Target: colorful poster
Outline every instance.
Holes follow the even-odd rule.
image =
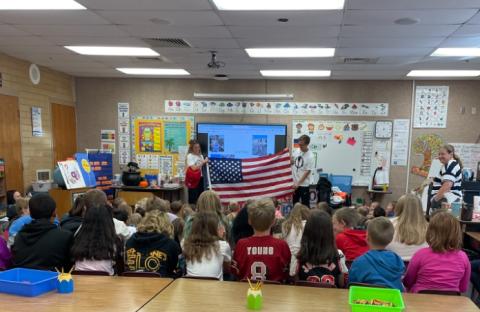
[[[199,101],[177,100],[165,100],[164,107],[166,113],[209,114],[252,114],[275,115],[302,115],[359,116],[388,116],[388,103],[324,103],[302,102],[253,102],[231,101]]]
[[[41,137],[43,136],[42,119],[42,112],[40,107],[32,107],[31,109],[32,129],[32,135],[35,137]]]
[[[448,86],[417,86],[415,93],[414,122],[414,128],[446,128],[447,123],[449,88]]]
[[[88,159],[96,180],[96,188],[104,191],[109,199],[113,199],[113,191],[111,188],[113,175],[112,153],[100,153],[94,152],[92,153],[88,153]]]
[[[418,175],[423,177],[427,177],[431,167],[432,163],[432,159],[435,158],[438,153],[438,151],[443,144],[445,144],[444,140],[436,134],[425,134],[418,137],[413,141],[412,146],[413,151],[418,155],[423,155],[423,160],[421,166],[412,166],[411,171],[413,174]]]
[[[80,166],[79,167],[81,171],[84,180],[87,187],[95,187],[96,185],[96,180],[95,175],[90,165],[88,158],[88,154],[86,153],[75,153],[75,158],[77,162]]]
[[[189,138],[187,136],[187,128],[188,130],[187,122],[177,122],[169,121],[164,123],[164,129],[165,133],[164,140],[164,150],[170,153],[179,153],[179,146],[185,146],[188,142]]]
[[[158,120],[154,120],[136,119],[134,123],[135,131],[135,149],[136,153],[162,153],[163,151],[162,137],[163,133],[162,121]]]
[[[65,183],[67,189],[71,189],[82,188],[86,187],[86,185],[81,172],[78,164],[76,160],[68,160],[66,161],[62,161],[58,162],[58,165]]]
[[[115,130],[108,130],[102,129],[101,132],[101,149],[105,151],[111,151],[112,154],[115,154],[116,147],[116,143],[115,139],[116,135],[115,134]]]

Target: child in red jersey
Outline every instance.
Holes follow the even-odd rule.
[[[336,242],[337,248],[343,252],[347,261],[352,261],[369,250],[366,238],[366,231],[363,229],[355,229],[360,218],[361,217],[355,209],[347,208],[342,208],[336,211],[332,219],[333,226],[336,237]]]
[[[239,240],[236,246],[232,263],[232,269],[234,274],[240,279],[283,281],[288,277],[288,270],[291,258],[291,254],[288,245],[285,241],[275,238],[270,235],[270,230],[275,221],[275,207],[271,199],[263,199],[257,201],[248,208],[248,217],[249,223],[254,230],[254,235],[250,237]]]

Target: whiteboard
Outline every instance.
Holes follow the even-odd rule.
[[[318,172],[331,174],[356,176],[360,172],[361,168],[362,147],[361,143],[363,140],[363,132],[358,132],[354,133],[340,131],[342,132],[328,133],[313,137],[310,144],[314,146],[318,144],[320,148],[313,151],[316,161],[316,167]],[[335,158],[335,162],[331,160]],[[342,138],[340,141],[340,135]]]

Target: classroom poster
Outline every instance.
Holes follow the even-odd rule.
[[[68,160],[66,161],[59,161],[58,166],[60,170],[65,183],[67,189],[73,189],[82,188],[86,187],[86,185],[81,172],[78,164],[76,160]]]
[[[447,86],[417,86],[415,92],[414,122],[414,128],[446,128],[447,122],[448,107],[449,87]]]
[[[134,121],[135,133],[135,149],[136,153],[163,153],[163,125],[161,121],[153,120],[138,119]]]
[[[439,135],[435,134],[423,134],[415,139],[412,144],[413,153],[414,152],[418,155],[422,155],[423,159],[422,164],[418,166],[412,166],[411,171],[413,174],[418,175],[423,177],[427,177],[431,167],[432,161],[438,153],[438,151],[443,144],[445,144],[444,140]]]
[[[42,119],[42,109],[39,107],[32,107],[31,109],[32,129],[32,136],[37,137],[41,137],[43,136]]]
[[[319,115],[342,116],[388,116],[388,103],[341,103],[285,102],[254,102],[232,101],[199,101],[177,100],[165,100],[164,107],[166,113],[225,114],[253,114],[276,115]]]
[[[118,148],[119,164],[124,165],[131,161],[131,155],[130,132],[130,122],[129,107],[129,103],[118,103],[118,135],[119,133],[118,144],[119,144]]]
[[[394,122],[393,127],[392,150],[391,165],[398,166],[407,166],[408,154],[409,147],[410,121],[409,119],[395,119]]]
[[[101,149],[107,151],[107,150],[111,151],[112,154],[115,154],[116,148],[116,140],[115,142],[116,136],[116,131],[114,130],[110,130],[102,129],[101,132]]]
[[[454,146],[456,154],[460,156],[464,168],[468,168],[473,170],[476,172],[477,165],[480,160],[480,144],[468,143],[450,143]]]
[[[159,173],[161,173],[163,175],[167,175],[170,177],[174,176],[173,175],[173,157],[171,156],[160,156],[159,159]]]
[[[187,126],[186,122],[181,122],[169,121],[164,123],[165,134],[164,143],[164,150],[168,151],[168,153],[179,153],[179,146],[185,146],[185,139],[187,136]]]
[[[96,180],[95,175],[89,162],[87,153],[75,153],[75,158],[78,164],[86,186],[89,187],[95,187],[96,185]]]
[[[109,199],[113,199],[113,195],[114,191],[111,188],[112,184],[113,174],[112,153],[103,153],[93,152],[88,154],[88,159],[96,180],[96,188],[104,191]]]

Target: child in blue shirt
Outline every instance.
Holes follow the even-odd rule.
[[[395,288],[404,291],[404,287],[401,280],[405,269],[403,261],[398,255],[391,251],[385,250],[385,247],[392,241],[394,234],[394,228],[391,222],[385,217],[378,217],[368,222],[367,235],[367,239],[370,249],[367,253],[357,258],[352,264],[349,276],[349,283],[364,283],[385,286],[389,288]]]

